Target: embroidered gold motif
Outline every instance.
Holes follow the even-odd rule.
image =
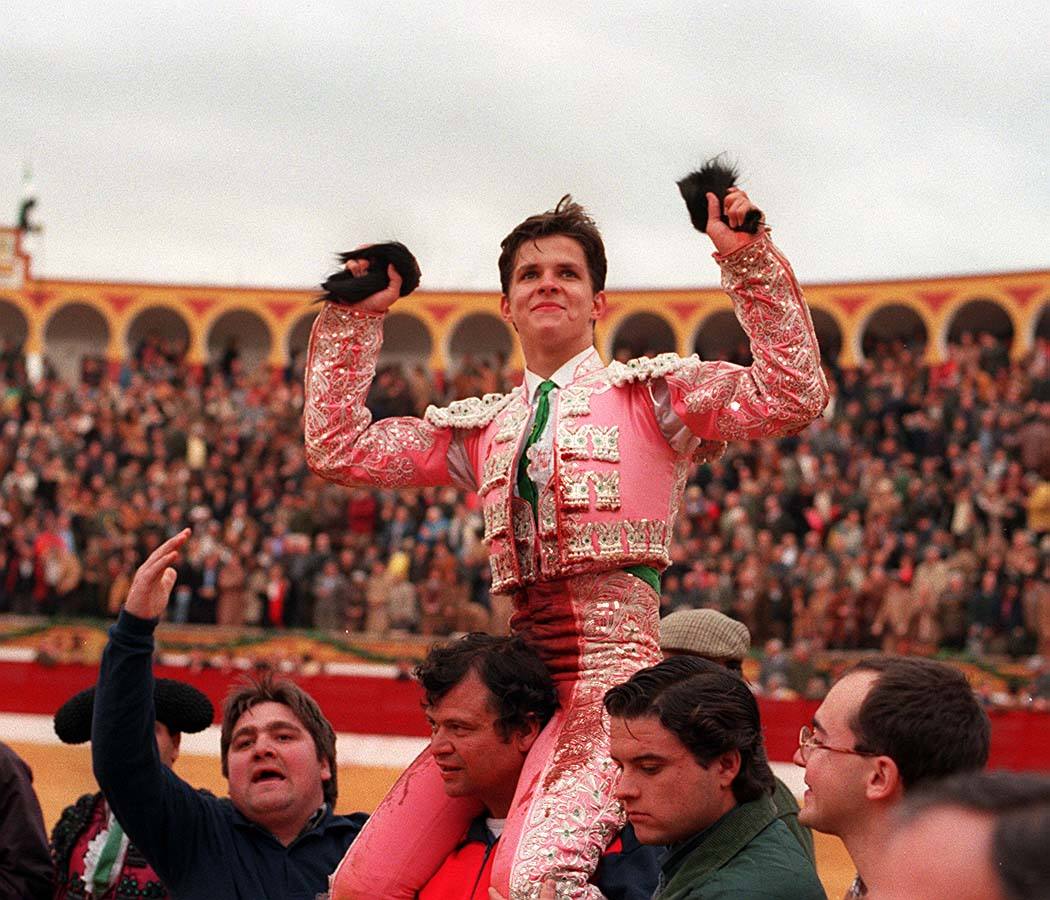
[[[648,381],[665,376],[698,359],[696,355],[684,358],[671,351],[656,356],[631,359],[627,363],[613,362],[607,368],[609,380],[614,386],[621,386],[628,383]]]
[[[565,557],[571,561],[576,561],[594,558],[595,554],[591,537],[592,529],[592,523],[588,523],[576,521],[567,521],[564,526],[568,532],[565,539]]]
[[[545,539],[541,538],[540,551],[542,570],[546,573],[552,573],[557,571],[558,563],[558,544],[556,539]]]
[[[535,554],[532,544],[518,546],[518,558],[521,574],[521,580],[525,584],[535,581],[537,575]]]
[[[553,491],[545,491],[539,496],[538,507],[538,514],[539,532],[542,537],[549,537],[556,534],[557,524],[557,516],[555,496]]]
[[[504,413],[494,439],[495,443],[505,443],[516,439],[520,436],[522,429],[529,417],[529,408],[525,406],[517,406],[509,411]]]
[[[633,555],[644,553],[649,549],[650,522],[646,519],[632,520],[628,519],[623,522],[625,537],[629,553]]]
[[[615,425],[605,427],[588,424],[575,427],[563,424],[558,428],[557,441],[559,455],[562,460],[584,460],[591,459],[610,462],[619,462],[619,427]]]
[[[515,448],[511,447],[494,453],[484,462],[482,483],[479,488],[479,493],[483,494],[498,485],[508,482],[515,455]]]
[[[531,544],[534,538],[534,529],[532,508],[526,501],[520,500],[513,501],[512,518],[513,531],[516,542]]]
[[[573,417],[586,416],[590,414],[590,398],[591,392],[588,388],[581,386],[570,386],[560,390],[558,398],[558,409],[559,415]]]
[[[657,520],[650,520],[650,549],[652,550],[656,547],[661,547],[665,556],[669,549],[671,533],[669,529],[667,521]]]
[[[512,544],[508,542],[500,549],[490,555],[490,562],[492,577],[492,590],[497,593],[517,584],[517,575],[514,558],[514,552]]]
[[[484,528],[484,539],[487,541],[506,534],[509,528],[509,514],[505,500],[505,496],[500,496],[493,502],[485,506],[483,510]]]
[[[607,427],[591,426],[590,433],[592,452],[592,459],[610,462],[620,462],[619,443],[619,429],[617,425],[612,425]]]
[[[597,510],[614,510],[619,509],[621,505],[619,480],[620,474],[617,470],[607,472],[590,472],[590,477],[595,489],[596,496],[595,503]]]
[[[558,453],[563,460],[584,459],[589,459],[588,436],[592,426],[585,425],[577,427],[563,424],[558,427],[557,438]]]
[[[562,502],[562,506],[567,509],[589,509],[590,505],[589,478],[589,473],[567,465],[560,468],[559,474]]]
[[[597,522],[592,525],[598,541],[598,555],[603,558],[620,556],[623,552],[621,541],[622,522]]]

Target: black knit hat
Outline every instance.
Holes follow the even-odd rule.
[[[214,716],[214,708],[210,700],[198,689],[184,682],[159,677],[155,680],[154,699],[157,720],[161,722],[172,732],[196,733],[204,730],[211,724]],[[78,744],[90,741],[95,689],[91,687],[75,695],[63,704],[54,715],[54,729],[59,739],[68,744]]]

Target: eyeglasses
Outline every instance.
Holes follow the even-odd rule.
[[[880,755],[876,752],[830,746],[817,740],[813,729],[809,726],[802,726],[799,735],[799,746],[800,754],[803,764],[807,764],[813,750],[824,750],[851,755],[870,757]]]

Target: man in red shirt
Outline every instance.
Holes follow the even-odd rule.
[[[420,900],[487,900],[494,852],[502,832],[504,821],[516,795],[532,790],[534,786],[518,783],[525,758],[557,707],[557,695],[551,676],[536,653],[520,638],[474,634],[433,649],[415,672],[426,694],[426,714],[432,733],[430,749],[440,773],[446,795],[483,806],[458,845],[419,893]],[[639,844],[630,826],[612,837],[591,881],[606,899],[613,900],[649,900],[658,881],[657,852]]]

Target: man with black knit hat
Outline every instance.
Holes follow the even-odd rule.
[[[142,897],[161,898],[169,896],[167,890],[154,870],[129,840],[102,793],[84,795],[64,810],[52,832],[51,845],[55,868],[55,900],[90,898],[94,900],[116,900]],[[214,709],[207,697],[191,685],[172,679],[156,679],[154,690],[156,744],[160,761],[170,769],[178,757],[182,732],[199,733],[213,721]],[[55,732],[65,744],[80,744],[90,741],[96,690],[92,687],[75,695],[59,708],[54,717]]]

